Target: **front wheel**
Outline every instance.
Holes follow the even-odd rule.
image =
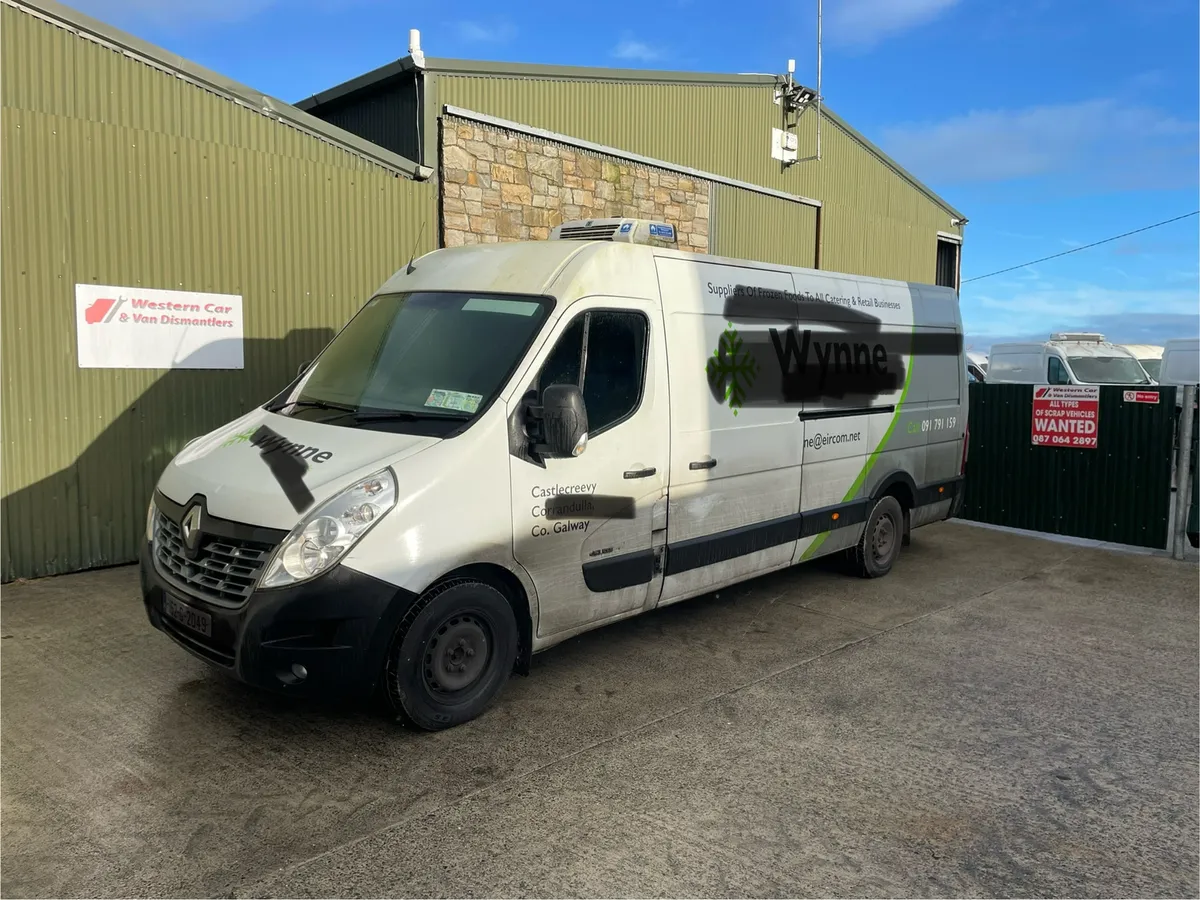
[[[471,579],[456,579],[437,586],[418,599],[399,626],[388,656],[386,675],[388,695],[394,710],[423,730],[438,730],[456,726],[477,717],[496,699],[513,669],[518,645],[518,629],[512,609],[505,597],[493,586]]]
[[[902,508],[896,498],[890,495],[880,498],[868,517],[862,537],[853,552],[855,571],[862,577],[872,578],[884,576],[889,572],[898,556],[904,534],[904,516]]]

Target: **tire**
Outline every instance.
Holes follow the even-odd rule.
[[[888,495],[879,499],[868,517],[862,537],[853,551],[853,568],[860,577],[875,578],[887,575],[899,554],[904,533],[904,513],[896,497]]]
[[[391,707],[411,724],[430,732],[460,725],[481,715],[499,695],[514,668],[519,638],[514,612],[503,594],[491,585],[471,579],[455,579],[436,586],[420,597],[399,624],[388,654],[384,678]]]

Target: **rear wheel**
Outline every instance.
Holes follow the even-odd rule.
[[[518,647],[518,629],[512,609],[505,597],[491,585],[470,579],[456,579],[437,586],[421,597],[400,623],[389,653],[386,672],[387,692],[394,710],[423,730],[438,730],[458,725],[477,717],[497,698],[512,671]]]
[[[868,517],[862,537],[853,552],[853,562],[856,572],[862,577],[874,578],[884,576],[889,572],[898,556],[904,535],[904,518],[903,511],[897,499],[889,495],[879,499]]]

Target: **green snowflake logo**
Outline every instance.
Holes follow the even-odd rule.
[[[253,427],[232,436],[222,443],[221,447],[225,447],[233,444],[249,442],[257,429],[257,427]]]
[[[746,390],[753,385],[758,373],[757,361],[748,353],[740,336],[730,323],[722,334],[717,347],[708,361],[706,367],[710,384],[724,393],[724,398],[735,417],[745,401]]]

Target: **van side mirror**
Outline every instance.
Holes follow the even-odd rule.
[[[297,371],[297,376],[303,375],[311,366],[314,360],[309,360],[300,364]]]
[[[580,388],[575,384],[555,384],[547,387],[543,392],[540,406],[528,407],[532,426],[532,448],[538,455],[560,458],[569,458],[581,455],[586,448],[588,436],[588,426],[586,409]]]

